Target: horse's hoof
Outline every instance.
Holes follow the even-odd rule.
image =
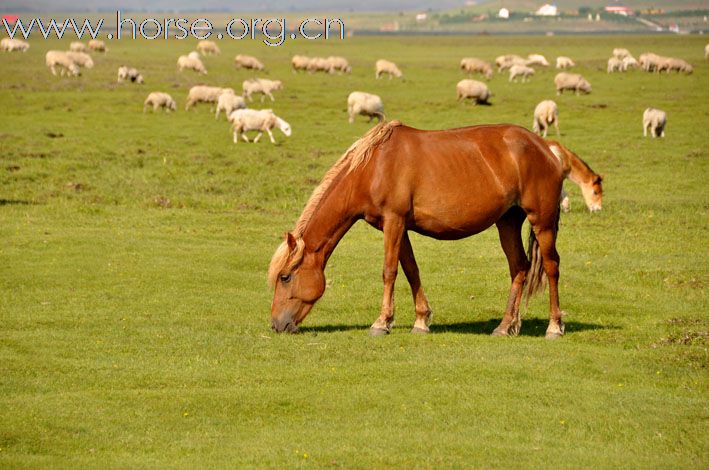
[[[430,333],[430,330],[417,327],[414,326],[411,331],[412,334],[426,334]]]
[[[504,337],[509,336],[507,330],[503,328],[498,326],[491,334],[491,336],[496,337]]]
[[[389,334],[390,332],[389,330],[380,328],[370,328],[369,331],[369,336],[375,337],[378,336],[385,336]]]
[[[545,339],[550,340],[555,340],[561,338],[563,335],[563,333],[559,332],[547,332],[545,335]]]

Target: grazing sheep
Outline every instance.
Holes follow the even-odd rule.
[[[66,53],[69,57],[78,67],[83,68],[91,69],[95,65],[90,55],[83,52],[76,52],[70,51]]]
[[[617,58],[621,60],[626,57],[631,56],[630,51],[624,48],[614,48],[612,52],[612,56]]]
[[[176,103],[172,97],[169,94],[161,92],[151,92],[147,97],[144,102],[144,106],[143,110],[144,114],[147,110],[148,106],[152,106],[154,112],[160,108],[164,108],[166,112],[172,111],[176,111]]]
[[[499,56],[494,60],[498,68],[498,73],[508,69],[513,65],[527,65],[527,60],[518,55],[512,54],[507,55]]]
[[[488,80],[492,79],[493,74],[493,70],[490,64],[487,62],[477,58],[464,58],[461,60],[460,67],[461,69],[470,74],[475,73],[480,73]]]
[[[592,89],[589,82],[579,74],[573,74],[565,72],[561,72],[555,76],[554,81],[558,95],[562,94],[564,90],[574,90],[577,96],[581,92],[586,94],[591,93]]]
[[[237,109],[242,109],[246,108],[246,103],[243,97],[236,95],[232,89],[227,89],[218,96],[215,119],[218,119],[221,111],[224,111],[227,119],[232,112]]]
[[[565,69],[576,66],[575,62],[570,58],[565,56],[559,56],[556,60],[556,68],[559,69]]]
[[[8,52],[18,51],[25,52],[29,49],[30,45],[28,42],[19,39],[7,38],[3,38],[0,42],[0,50]]]
[[[522,76],[522,82],[527,82],[530,76],[534,75],[535,71],[530,67],[523,65],[513,65],[509,70],[509,82],[516,81],[518,77]]]
[[[80,75],[80,67],[69,57],[68,53],[64,51],[50,50],[45,54],[45,63],[50,69],[53,75],[57,75],[56,69],[59,68],[60,75],[64,76],[65,72],[68,75],[76,76]]]
[[[231,91],[234,95],[234,90],[230,88],[224,88],[201,85],[196,85],[189,89],[185,110],[189,110],[193,106],[200,102],[211,103],[216,104],[220,95],[225,92]],[[214,112],[213,108],[211,112]]]
[[[206,75],[208,73],[203,63],[196,52],[192,52],[188,55],[179,56],[177,63],[180,72],[187,69]]]
[[[636,68],[639,66],[638,62],[634,57],[630,56],[626,56],[626,57],[622,59],[622,71],[626,71],[631,68]]]
[[[402,78],[402,73],[395,63],[384,59],[376,60],[375,67],[375,78],[378,79],[380,78],[382,74],[388,74],[390,81],[393,77]]]
[[[291,61],[292,68],[294,73],[298,71],[303,70],[303,71],[307,70],[309,64],[311,60],[309,57],[301,55],[294,55]]]
[[[88,48],[96,52],[102,52],[104,53],[108,51],[108,49],[105,44],[104,41],[95,39],[91,39],[88,43]]]
[[[551,100],[543,100],[534,109],[533,132],[534,132],[546,138],[548,129],[551,124],[555,126],[557,137],[560,135],[559,128],[558,108],[556,103]]]
[[[489,104],[489,100],[492,94],[485,83],[474,80],[466,79],[462,80],[456,85],[457,99],[459,101],[466,99],[472,99],[474,105],[479,103],[484,104]]]
[[[206,40],[202,40],[197,43],[196,49],[204,55],[218,55],[222,52],[214,41]]]
[[[343,57],[337,56],[329,56],[327,60],[329,64],[329,73],[339,72],[340,74],[345,73],[351,73],[351,67],[347,59]]]
[[[139,73],[137,69],[130,67],[125,66],[121,66],[118,70],[117,81],[122,82],[129,79],[132,83],[143,84],[144,80],[142,74]]]
[[[547,60],[543,55],[537,54],[529,54],[526,63],[526,65],[532,65],[549,66],[549,62]]]
[[[373,117],[378,117],[378,122],[382,122],[385,119],[383,103],[381,98],[377,95],[356,91],[349,94],[347,102],[348,107],[349,123],[353,123],[356,115],[368,116],[369,118],[368,122],[371,122]]]
[[[609,58],[607,64],[607,73],[617,72],[615,71],[621,72],[624,70],[623,67],[623,60],[620,59],[614,56],[614,57]]]
[[[691,64],[682,59],[674,58],[665,58],[662,62],[658,64],[658,72],[667,71],[668,75],[672,71],[678,72],[683,72],[687,74],[693,74],[693,68]]]
[[[638,60],[640,66],[644,71],[648,72],[659,71],[659,66],[666,58],[653,53],[645,53],[641,54]]]
[[[330,73],[331,69],[331,65],[329,61],[325,58],[319,57],[314,57],[309,60],[307,67],[308,72],[311,73],[320,71]]]
[[[237,69],[239,68],[252,69],[261,71],[264,70],[264,65],[259,60],[252,56],[239,54],[234,58],[235,65]]]
[[[664,138],[665,134],[664,130],[666,125],[666,114],[664,111],[650,107],[645,110],[643,114],[643,136],[646,137],[649,130],[653,138],[659,136]]]
[[[276,143],[271,130],[275,127],[279,128],[288,138],[292,133],[290,125],[287,122],[275,115],[271,109],[258,110],[248,109],[238,109],[229,114],[229,120],[232,126],[233,132],[233,143],[238,143],[238,138],[240,133],[242,139],[249,143],[249,139],[244,133],[253,130],[259,131],[253,142],[257,143],[265,131],[267,132],[272,143]]]
[[[281,90],[283,87],[281,80],[257,79],[259,78],[246,80],[242,83],[243,94],[249,101],[253,101],[252,96],[255,92],[262,94],[261,101],[262,103],[267,95],[273,102],[275,100],[271,92],[277,90]]]
[[[70,43],[70,47],[69,50],[73,52],[87,52],[87,46],[83,43],[79,41],[74,41]]]

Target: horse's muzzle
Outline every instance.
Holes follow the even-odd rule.
[[[298,331],[298,327],[295,322],[291,316],[285,316],[285,318],[272,319],[272,324],[271,326],[272,330],[278,333],[286,332],[291,333],[295,333]]]

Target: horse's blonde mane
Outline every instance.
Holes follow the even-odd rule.
[[[381,122],[352,144],[347,150],[327,172],[319,184],[312,193],[301,215],[296,224],[292,234],[296,241],[296,247],[291,251],[286,240],[281,244],[273,255],[269,269],[268,278],[270,286],[274,286],[280,273],[294,269],[302,260],[304,253],[304,244],[302,240],[302,236],[309,222],[335,180],[344,171],[351,172],[367,163],[371,157],[376,147],[388,140],[395,128],[401,125],[400,121],[395,120],[388,122]]]

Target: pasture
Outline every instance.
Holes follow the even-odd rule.
[[[258,42],[219,42],[223,54],[203,59],[210,74],[177,73],[176,58],[193,50],[196,41],[110,41],[107,55],[93,54],[96,65],[78,78],[53,77],[43,63],[46,50],[68,48],[69,41],[32,41],[28,53],[0,53],[0,241],[0,464],[4,467],[421,467],[706,467],[709,463],[707,268],[709,65],[703,58],[704,37],[373,37],[324,42],[291,41],[272,49]],[[567,333],[558,341],[545,341],[549,297],[537,296],[523,313],[522,333],[516,338],[489,337],[502,315],[509,287],[508,268],[494,229],[462,241],[440,242],[412,234],[412,242],[434,315],[429,336],[408,334],[415,317],[408,284],[401,274],[396,285],[397,324],[391,336],[372,338],[366,334],[381,305],[382,234],[360,221],[343,239],[327,266],[328,289],[295,336],[270,332],[266,272],[272,253],[298,217],[314,186],[347,147],[370,127],[362,117],[348,125],[345,98],[354,89],[381,95],[387,117],[427,130],[506,121],[531,128],[534,105],[551,98],[560,106],[561,141],[604,175],[604,210],[589,214],[577,187],[567,182],[573,209],[561,217],[558,245],[561,258],[560,297]],[[233,144],[225,118],[216,121],[206,105],[184,112],[187,89],[198,82],[241,89],[241,82],[257,75],[285,82],[271,107],[294,128],[290,139],[274,131],[278,143]],[[529,83],[508,83],[506,73],[490,80],[491,107],[455,103],[455,84],[464,77],[457,65],[463,56],[492,60],[503,53],[570,55],[593,87],[591,95],[555,97],[553,68],[539,68]],[[693,75],[606,74],[606,61],[614,47],[684,58],[696,66]],[[289,60],[293,54],[347,56],[353,68],[352,75],[292,74]],[[664,109],[669,116],[665,139],[642,138],[641,115],[648,105]],[[177,113],[142,113],[142,102],[150,91],[168,91],[177,101]],[[374,60],[384,57],[398,63],[406,80],[374,80]],[[266,64],[267,74],[233,69],[236,53],[254,54]],[[142,71],[146,84],[116,84],[116,70],[124,64]]]

